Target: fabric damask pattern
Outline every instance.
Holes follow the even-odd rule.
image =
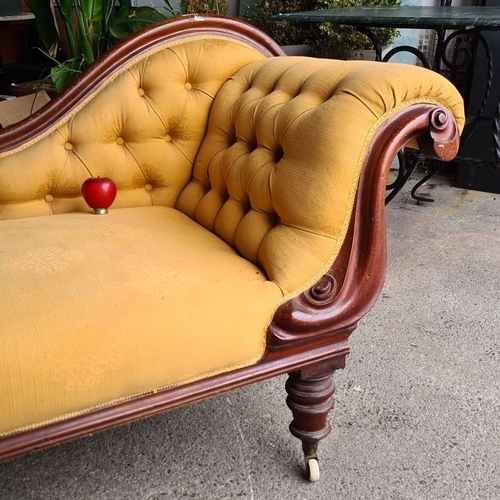
[[[100,341],[101,329],[96,324],[95,328],[89,329],[84,336],[74,335],[72,339],[66,338],[61,339],[56,349],[51,349],[46,355],[48,363],[43,364],[51,367],[49,377],[58,384],[62,384],[65,390],[69,392],[93,389],[99,384],[104,376],[119,369],[124,361],[124,350],[123,343],[119,342],[115,334],[111,339],[108,331],[105,345]],[[79,352],[78,357],[73,354]]]
[[[131,224],[124,230],[123,226],[111,223],[106,224],[101,224],[94,229],[96,231],[108,240],[112,240],[118,237],[123,240],[138,241],[144,241],[152,237],[153,233],[147,228],[139,227],[136,225]],[[88,229],[92,231],[92,228]]]
[[[278,286],[268,281],[259,268],[249,263],[211,233],[174,209],[152,206],[114,209],[105,217],[80,213],[57,215],[43,218],[29,217],[13,221],[4,221],[0,241],[0,282],[7,283],[0,304],[3,343],[0,349],[0,394],[12,395],[9,412],[0,411],[0,434],[47,422],[162,388],[256,362],[263,354],[266,324],[283,294]],[[194,300],[198,307],[187,312],[185,304]]]
[[[35,248],[28,250],[25,254],[13,259],[10,263],[3,265],[15,270],[26,271],[31,271],[37,274],[47,274],[60,271],[69,267],[71,263],[83,260],[84,256],[83,252],[73,249],[68,250],[63,248],[47,246],[45,247]]]

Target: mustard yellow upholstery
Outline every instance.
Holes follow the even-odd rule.
[[[141,207],[113,210],[105,217],[76,213],[52,217],[35,217],[1,222],[0,279],[2,286],[0,305],[2,324],[0,348],[0,435],[18,428],[56,419],[94,407],[200,377],[256,362],[263,355],[265,330],[281,292],[257,267],[241,257],[227,244],[180,212],[168,207]]]
[[[117,183],[118,191],[114,208],[150,205],[173,206],[180,192],[191,177],[192,164],[205,134],[208,116],[214,97],[223,83],[239,69],[251,62],[265,57],[254,48],[236,40],[209,35],[167,43],[133,59],[102,87],[91,92],[85,103],[53,126],[50,132],[9,155],[0,155],[0,219],[6,219],[89,210],[79,193],[82,182],[91,175],[109,176]]]
[[[278,304],[314,283],[335,260],[348,227],[361,168],[374,133],[396,111],[418,102],[437,102],[449,108],[463,125],[462,98],[445,79],[419,68],[363,62],[346,62],[297,58],[266,58],[254,48],[238,40],[206,35],[170,42],[133,59],[47,132],[0,157],[0,385],[0,436],[43,424],[146,393],[258,362],[265,352],[266,329]],[[80,194],[80,185],[91,175],[110,176],[119,185],[117,198],[107,217],[91,216]]]
[[[242,69],[222,88],[215,101],[206,138],[197,157],[192,180],[181,193],[176,207],[222,238],[249,260],[259,265],[287,294],[309,286],[326,271],[337,254],[348,226],[361,166],[374,133],[387,118],[403,108],[418,102],[437,102],[451,108],[461,127],[464,123],[462,99],[454,87],[439,75],[412,66],[358,61],[339,61],[299,57],[287,57],[254,62]]]

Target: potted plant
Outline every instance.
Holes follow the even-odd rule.
[[[321,32],[317,23],[283,21],[271,20],[272,16],[282,13],[289,13],[316,10],[317,6],[317,0],[256,0],[254,5],[246,4],[245,9],[244,18],[251,23],[266,33],[282,46],[291,46],[305,44],[310,45],[321,36]]]
[[[247,5],[245,15],[247,20],[267,33],[283,46],[292,43],[301,43],[310,44],[312,55],[319,57],[327,57],[341,59],[347,59],[352,58],[355,51],[373,49],[372,43],[367,37],[352,26],[344,26],[328,22],[314,23],[282,21],[272,21],[271,17],[276,14],[346,7],[354,7],[359,5],[359,0],[257,0],[254,6]],[[399,34],[398,30],[393,28],[374,28],[373,31],[379,40],[382,46],[388,46]],[[399,5],[402,0],[364,0],[362,6],[388,5]]]
[[[128,35],[148,25],[165,19],[165,16],[153,7],[131,7],[128,0],[26,0],[27,5],[35,15],[38,32],[45,46],[45,54],[56,64],[51,70],[50,75],[57,91],[62,90],[111,46]],[[62,51],[63,46],[66,50]]]
[[[168,10],[170,14],[189,14],[202,13],[223,14],[227,14],[228,8],[228,0],[180,0],[179,5],[179,9],[177,12],[170,3]]]
[[[348,59],[353,58],[353,53],[374,49],[373,45],[366,35],[360,32],[354,26],[340,25],[326,22],[319,24],[319,29],[321,33],[321,37],[315,45],[315,54],[321,57],[328,57],[340,59]],[[388,47],[400,33],[396,28],[372,28],[369,30],[374,33],[379,42],[382,47]],[[345,7],[355,7],[359,5],[359,0],[317,0],[317,9],[331,9]],[[363,0],[362,6],[393,6],[400,5],[401,0]]]
[[[38,32],[45,46],[45,53],[55,65],[51,68],[50,77],[57,92],[61,91],[108,49],[117,42],[129,35],[149,25],[176,15],[200,12],[205,13],[225,13],[227,9],[227,0],[179,0],[179,8],[175,8],[170,0],[165,0],[165,14],[156,8],[147,6],[132,7],[129,0],[25,0],[27,5],[35,15]]]

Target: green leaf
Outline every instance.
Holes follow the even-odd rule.
[[[105,11],[109,10],[108,4],[113,2],[109,0],[79,0],[81,4],[81,9],[83,14],[87,21],[100,21],[103,19]]]
[[[61,1],[57,2],[60,6],[60,10],[63,17],[64,18],[69,22],[69,20],[73,18],[73,16],[74,0],[59,0]]]
[[[82,62],[81,58],[72,58],[56,66],[51,69],[51,77],[55,86],[57,92],[61,92],[65,88],[82,72]]]
[[[115,3],[122,4],[131,2],[111,0],[27,0],[37,19],[37,24],[41,24],[39,29],[41,36],[47,26],[52,28],[51,36],[43,40],[49,50],[45,53],[54,61],[59,39],[68,40],[73,58],[52,68],[52,78],[58,92],[67,86],[80,72],[91,64],[118,40],[126,37],[141,29],[157,22],[163,21],[166,17],[153,7],[133,7],[126,5],[115,12]],[[61,15],[63,21],[60,35],[51,7],[52,1],[57,16]]]
[[[110,26],[110,33],[115,39],[120,40],[148,26],[164,20],[166,19],[164,15],[159,12],[155,9],[150,7],[134,7],[124,6],[116,13]]]
[[[41,39],[52,57],[55,56],[57,52],[58,42],[58,33],[52,11],[50,5],[51,0],[26,0],[26,4],[31,10],[35,16],[37,29]]]

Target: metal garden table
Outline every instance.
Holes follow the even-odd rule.
[[[282,14],[272,17],[276,20],[311,22],[327,22],[353,26],[368,37],[372,42],[376,52],[376,60],[387,62],[399,52],[411,52],[418,58],[423,66],[439,72],[447,72],[452,75],[460,67],[468,64],[473,60],[478,46],[482,46],[486,52],[487,75],[483,98],[478,110],[467,121],[467,125],[462,135],[462,145],[470,137],[480,120],[492,120],[493,128],[495,161],[458,157],[463,161],[500,168],[500,97],[494,102],[499,102],[493,117],[484,117],[484,109],[492,88],[493,68],[493,57],[488,43],[480,32],[484,30],[500,30],[500,7],[482,6],[455,7],[447,6],[362,6]],[[375,34],[371,29],[378,27],[434,29],[437,34],[436,47],[432,63],[428,59],[424,53],[416,47],[406,46],[395,47],[382,57],[382,48]],[[400,176],[394,185],[388,186],[393,189],[387,200],[392,199],[409,177],[418,163],[417,161],[407,167],[400,169]],[[427,198],[416,195],[416,190],[433,175],[442,168],[444,164],[417,184],[412,191],[412,196],[420,201],[433,201]],[[455,43],[453,54],[465,55],[465,62],[457,62],[454,58],[448,59],[449,49],[451,42]],[[465,35],[471,42],[470,48],[460,48],[460,43]]]

